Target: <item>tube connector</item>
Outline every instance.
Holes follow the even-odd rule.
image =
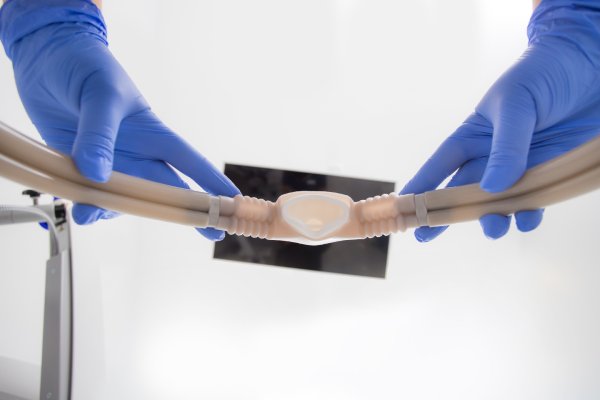
[[[269,238],[270,228],[270,223],[273,219],[275,207],[275,203],[261,199],[238,195],[233,198],[220,197],[220,216],[217,222],[216,227],[225,231],[230,234],[263,239]]]
[[[360,201],[355,204],[361,225],[361,233],[365,238],[379,237],[400,231],[405,231],[406,227],[403,216],[397,207],[398,197],[397,193],[392,193],[368,198]]]
[[[220,206],[221,214],[217,227],[231,234],[275,240],[283,240],[306,244],[317,245],[342,240],[378,237],[405,230],[414,224],[415,218],[414,195],[399,196],[395,193],[378,196],[355,202],[349,196],[337,193],[304,191],[288,193],[279,197],[275,203],[259,199],[239,195],[232,199],[222,197]]]

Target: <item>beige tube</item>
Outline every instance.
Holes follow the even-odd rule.
[[[432,226],[448,225],[477,219],[486,214],[494,214],[509,215],[522,210],[530,210],[546,207],[592,191],[600,187],[600,165],[581,174],[573,176],[568,179],[535,191],[515,195],[511,197],[505,197],[493,198],[486,202],[479,203],[462,206],[447,207],[432,211],[428,209],[427,218],[427,225]]]
[[[98,183],[88,180],[81,175],[70,158],[16,131],[0,121],[0,151],[11,158],[39,171],[43,171],[48,175],[61,177],[67,180],[104,191],[177,207],[207,212],[210,204],[210,196],[204,193],[173,187],[115,172],[111,174],[110,180],[106,183]]]
[[[87,186],[44,174],[14,160],[8,158],[0,153],[0,173],[5,177],[45,193],[49,193],[67,199],[74,199],[80,203],[95,204],[107,209],[139,216],[198,227],[206,227],[208,223],[208,213],[174,207],[129,197]]]
[[[486,193],[476,184],[437,190],[415,195],[383,195],[356,202],[342,194],[326,192],[294,192],[283,195],[275,203],[239,195],[234,198],[216,197],[190,190],[185,190],[113,172],[109,182],[102,184],[89,181],[80,175],[70,158],[51,149],[0,123],[0,175],[32,188],[61,197],[125,213],[198,227],[215,227],[233,234],[314,245],[337,241],[387,235],[413,227],[445,225],[477,219],[483,215],[492,213],[507,215],[517,211],[545,207],[600,188],[600,137],[564,155],[530,170],[509,190],[496,194]]]
[[[571,177],[596,166],[600,163],[600,138],[596,138],[585,144],[559,157],[530,169],[517,183],[504,192],[493,194],[483,191],[478,184],[473,184],[427,192],[426,200],[428,211],[476,203],[482,203],[511,197],[536,190],[552,184],[570,179]]]

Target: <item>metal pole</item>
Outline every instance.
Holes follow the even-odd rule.
[[[47,222],[53,229],[49,229],[50,239],[50,257],[47,261],[46,270],[41,376],[39,400],[70,400],[71,396],[72,359],[72,263],[70,229],[68,215],[64,202],[58,201],[50,205],[23,207],[0,207],[0,225],[28,222]],[[21,399],[17,393],[5,393],[0,390],[0,400],[5,396],[9,399]]]

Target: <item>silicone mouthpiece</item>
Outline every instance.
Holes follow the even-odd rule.
[[[344,226],[349,220],[351,207],[353,202],[351,198],[345,195],[327,192],[298,192],[287,195],[283,195],[280,199],[280,203],[282,219],[292,227],[300,234],[311,239],[316,240],[322,239]]]

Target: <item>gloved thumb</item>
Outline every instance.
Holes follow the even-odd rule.
[[[481,183],[481,188],[489,192],[501,192],[512,186],[523,174],[527,168],[528,155],[536,120],[535,105],[531,96],[527,92],[519,95],[514,94],[501,103],[491,118],[493,125],[493,136],[490,154]]]
[[[72,156],[76,165],[82,174],[88,179],[99,182],[107,182],[113,169],[114,152],[115,144],[120,124],[124,116],[119,102],[114,96],[103,94],[90,96],[82,95],[80,113],[77,134],[73,145]]]

